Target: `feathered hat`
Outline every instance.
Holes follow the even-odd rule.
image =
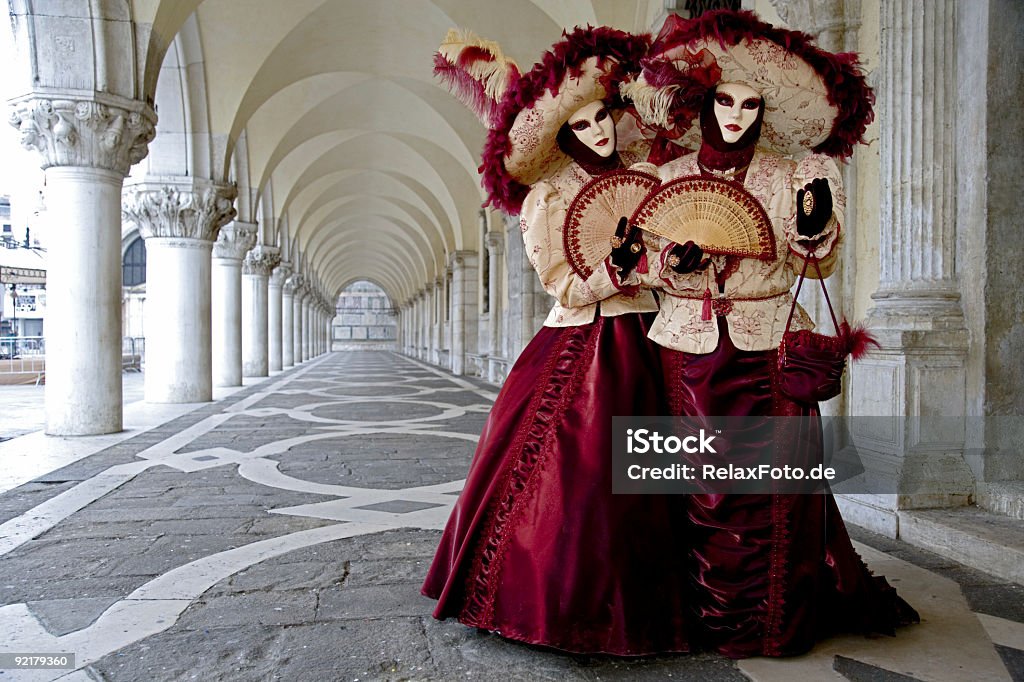
[[[434,72],[451,93],[471,110],[489,130],[497,121],[498,108],[509,88],[520,79],[520,70],[515,62],[504,55],[496,42],[483,39],[468,30],[454,28],[449,31],[434,57]]]
[[[586,27],[563,34],[563,39],[552,47],[533,68],[508,89],[501,103],[484,147],[481,170],[489,204],[511,213],[518,213],[530,185],[554,173],[570,161],[556,142],[558,131],[574,112],[591,102],[618,96],[617,83],[629,73],[638,72],[640,60],[650,47],[650,36],[631,34],[605,27]]]
[[[700,146],[699,112],[705,91],[721,82],[742,82],[759,92],[766,102],[760,145],[786,155],[813,151],[841,158],[851,155],[854,144],[861,143],[867,126],[873,119],[874,97],[854,53],[833,54],[817,48],[808,34],[771,26],[749,11],[716,10],[705,13],[695,20],[685,20],[670,14],[651,49],[639,78],[622,86],[623,94],[631,99],[642,122],[694,150]]]

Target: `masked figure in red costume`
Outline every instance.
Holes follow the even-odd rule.
[[[793,400],[778,389],[778,350],[793,302],[790,292],[808,255],[818,259],[823,277],[833,270],[846,206],[840,173],[832,157],[848,157],[870,121],[873,96],[851,55],[830,55],[813,46],[807,36],[761,23],[751,12],[719,11],[688,22],[671,16],[653,47],[640,77],[625,87],[643,122],[680,146],[698,150],[662,164],[656,171],[663,182],[685,177],[719,178],[752,195],[768,217],[771,257],[759,259],[704,251],[692,242],[677,244],[647,234],[641,238],[651,248],[649,273],[638,279],[661,289],[660,310],[649,336],[664,348],[665,381],[673,414],[692,416],[818,416],[818,403]],[[690,541],[689,568],[693,589],[689,620],[700,623],[700,644],[732,657],[793,655],[808,650],[818,638],[836,631],[891,632],[895,626],[916,621],[918,616],[881,577],[872,576],[853,548],[832,494],[774,495],[706,494],[686,499]],[[791,329],[809,329],[814,326],[802,308],[796,306]]]
[[[546,290],[566,303],[555,305],[541,330],[520,355],[506,379],[483,431],[467,477],[423,586],[423,593],[439,601],[434,615],[492,631],[509,638],[573,652],[630,655],[690,650],[685,611],[685,545],[675,538],[682,497],[611,495],[611,422],[614,415],[650,415],[666,413],[658,348],[647,337],[657,304],[650,290],[621,292],[611,284],[606,263],[584,279],[566,261],[561,233],[566,211],[580,188],[594,177],[647,157],[626,149],[615,128],[618,81],[636,69],[649,44],[648,39],[604,28],[578,29],[554,46],[531,71],[512,84],[490,119],[491,129],[484,152],[484,183],[493,205],[520,215],[526,251]],[[617,260],[636,266],[642,249],[621,246]]]

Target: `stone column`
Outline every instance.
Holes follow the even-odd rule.
[[[428,284],[423,290],[420,295],[420,346],[419,355],[420,359],[429,362],[431,358],[431,343],[433,336],[432,330],[433,312],[433,305],[432,284]]]
[[[413,312],[413,357],[420,358],[423,339],[422,293],[418,291],[413,298],[412,306]]]
[[[324,348],[325,353],[333,352],[333,324],[336,308],[335,306],[325,302],[323,326],[324,326],[324,337],[325,341]]]
[[[322,299],[318,303],[316,308],[315,323],[316,352],[318,357],[326,351],[324,351],[326,339],[325,330],[325,318],[324,305]]]
[[[323,352],[323,343],[324,339],[323,328],[323,312],[322,303],[318,300],[313,311],[312,318],[314,347],[313,348],[314,357],[319,357]]]
[[[444,333],[444,281],[445,277],[442,273],[434,282],[434,287],[431,293],[431,306],[433,315],[430,342],[430,362],[440,367],[441,361],[441,350],[443,349]]]
[[[320,318],[321,304],[318,296],[314,301],[311,307],[310,319],[311,335],[311,357],[315,358],[320,355],[321,334]]]
[[[432,287],[432,283],[427,283],[421,293],[421,298],[420,305],[421,313],[420,317],[421,333],[420,339],[421,359],[428,362],[430,361],[430,350],[432,335],[433,304]]]
[[[280,262],[279,250],[275,247],[258,244],[247,254],[243,262],[242,293],[242,333],[243,377],[266,377],[269,373],[268,302],[268,281],[270,273]]]
[[[404,330],[404,312],[403,305],[395,303],[393,307],[397,323],[395,333],[395,347],[398,353],[403,353],[405,335]]]
[[[295,288],[295,298],[293,299],[292,316],[292,343],[295,347],[295,364],[298,365],[302,363],[302,300],[306,295],[306,290],[303,284],[304,280],[301,275],[297,276]]]
[[[403,345],[405,354],[411,356],[415,356],[416,335],[415,322],[416,317],[415,312],[415,295],[406,301],[404,308],[405,325],[404,338],[405,340]]]
[[[325,354],[333,351],[333,323],[335,308],[325,302],[323,317],[323,324],[324,344],[323,351]]]
[[[268,325],[269,371],[282,371],[283,365],[283,287],[291,272],[290,263],[282,261],[272,272],[268,284]]]
[[[145,397],[148,402],[165,403],[203,402],[212,400],[211,257],[219,229],[234,217],[234,188],[191,178],[156,178],[125,189],[123,217],[138,226],[147,248],[147,291],[146,326],[147,360],[145,376]]]
[[[303,299],[301,307],[301,357],[303,362],[308,361],[311,357],[310,352],[311,348],[310,327],[310,311],[313,294],[310,290]]]
[[[535,308],[540,307],[543,311],[543,303],[536,300],[534,281],[539,279],[527,257],[518,223],[518,216],[505,216],[509,297],[509,305],[507,331],[505,338],[505,356],[510,362],[515,359],[537,331],[535,327]]]
[[[955,3],[951,0],[922,3],[905,0],[881,0],[882,35],[879,97],[881,188],[880,283],[867,321],[882,347],[851,367],[851,415],[891,416],[884,429],[859,429],[855,421],[853,435],[859,457],[885,492],[844,504],[852,521],[894,536],[899,533],[899,509],[967,504],[974,491],[972,474],[964,459],[965,365],[967,338],[961,307],[956,262],[956,150],[953,138],[956,120],[956,82],[948,76],[956,73]]]
[[[319,344],[319,354],[322,355],[327,352],[327,303],[324,303],[319,310],[316,318],[319,323],[319,340],[322,340]]]
[[[404,326],[403,348],[405,353],[411,356],[415,355],[415,298],[410,298],[406,303],[403,310]]]
[[[407,355],[412,355],[413,341],[412,330],[413,308],[411,298],[402,307],[401,311],[402,327],[402,337],[400,349]]]
[[[323,354],[324,338],[323,313],[322,305],[318,303],[313,319],[315,347],[315,356],[318,357]]]
[[[221,229],[213,248],[211,288],[212,368],[213,386],[228,387],[242,385],[242,335],[241,276],[242,260],[246,252],[255,245],[257,225],[234,221]]]
[[[19,130],[22,146],[40,153],[46,174],[47,221],[49,225],[46,336],[47,359],[45,396],[46,432],[53,435],[94,435],[122,430],[120,213],[122,184],[130,166],[144,158],[154,134],[156,117],[150,105],[102,92],[102,102],[69,94],[51,97],[29,97],[12,102],[9,122]]]
[[[456,251],[450,255],[450,267],[452,272],[451,291],[451,334],[450,338],[451,360],[450,370],[456,375],[464,375],[466,371],[466,353],[477,353],[477,326],[479,322],[477,299],[477,282],[478,254],[474,251]]]
[[[409,327],[408,331],[409,335],[409,355],[413,357],[418,357],[419,335],[419,301],[418,294],[414,294],[409,301],[407,307],[409,318]]]
[[[321,327],[320,323],[321,315],[321,304],[318,297],[314,301],[311,307],[310,317],[311,339],[311,357],[315,358],[320,355],[321,335]]]
[[[295,362],[294,328],[295,322],[294,312],[295,302],[295,276],[293,275],[286,280],[283,286],[282,293],[282,367],[286,369],[294,366]]]
[[[309,325],[310,333],[310,358],[316,358],[319,354],[320,329],[319,324],[319,302],[315,297],[310,307]]]
[[[297,274],[292,276],[291,280],[293,284],[293,316],[291,333],[292,335],[293,357],[293,364],[297,365],[302,362],[301,351],[302,334],[301,331],[301,319],[302,300],[306,293],[304,284],[305,280],[302,274]]]
[[[501,232],[487,232],[485,243],[489,256],[489,268],[488,275],[489,279],[488,300],[490,330],[489,331],[490,346],[488,350],[488,365],[486,369],[487,381],[496,382],[501,381],[503,372],[500,360],[503,356],[501,345],[503,312],[501,290],[503,279],[502,266],[504,258],[505,235]]]
[[[441,350],[441,365],[451,371],[453,359],[453,296],[452,292],[453,268],[451,261],[452,254],[449,254],[449,262],[445,270],[440,298],[440,323],[441,328],[439,346]]]

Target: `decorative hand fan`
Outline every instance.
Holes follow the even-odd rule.
[[[763,260],[773,260],[776,255],[775,239],[770,221],[764,209],[754,197],[737,184],[720,179],[697,176],[689,176],[671,181],[649,195],[632,216],[631,224],[680,244],[691,240],[708,253],[735,255]]]
[[[570,204],[563,228],[564,251],[568,262],[580,277],[587,279],[611,252],[610,238],[614,235],[620,218],[632,216],[649,192],[661,183],[657,177],[639,171],[617,170],[604,175],[591,181],[584,186]]]

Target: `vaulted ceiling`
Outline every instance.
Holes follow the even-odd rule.
[[[330,296],[355,279],[376,281],[399,304],[441,274],[449,252],[479,249],[482,195],[476,169],[485,131],[476,118],[438,85],[432,76],[432,56],[449,28],[462,26],[495,41],[526,70],[561,35],[562,29],[584,24],[609,25],[632,31],[648,30],[663,7],[658,0],[131,0],[132,21],[150,30],[137,75],[142,91],[155,101],[161,121],[148,158],[132,174],[185,175],[237,183],[239,219],[259,223],[262,243],[280,243],[290,257],[301,252]]]

